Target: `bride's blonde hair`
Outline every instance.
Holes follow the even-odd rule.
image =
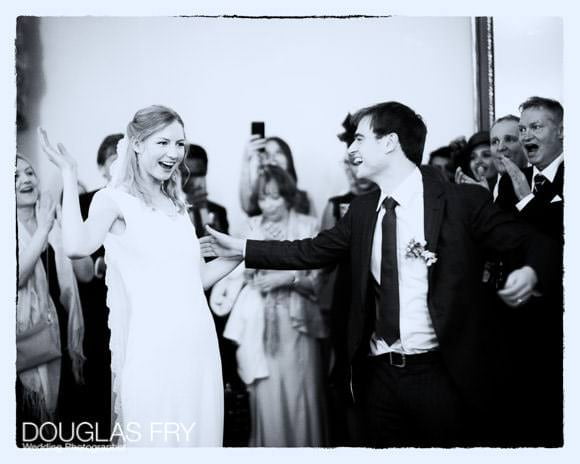
[[[134,150],[132,142],[142,142],[155,133],[176,121],[184,128],[184,123],[178,113],[167,107],[159,105],[153,105],[137,111],[127,127],[126,136],[126,153],[119,153],[118,160],[119,166],[114,167],[120,173],[112,179],[114,186],[123,186],[132,194],[140,198],[147,204],[151,204],[151,199],[144,186],[145,182],[138,168],[137,154]],[[173,202],[180,212],[186,211],[187,205],[181,184],[182,180],[178,166],[169,179],[163,182],[161,186],[162,190]]]

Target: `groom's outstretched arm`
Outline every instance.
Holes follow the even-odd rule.
[[[321,268],[336,263],[346,256],[350,251],[352,227],[352,215],[350,209],[334,228],[319,233],[317,237],[293,241],[267,241],[247,240],[245,251],[245,260],[247,268],[272,269],[312,269]]]
[[[272,241],[246,240],[218,232],[206,226],[209,236],[200,238],[200,249],[203,257],[245,258],[247,268],[284,270],[317,269],[336,263],[349,254],[351,245],[352,223],[352,206],[334,228],[322,232],[313,238],[291,241]]]

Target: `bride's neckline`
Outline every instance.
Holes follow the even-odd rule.
[[[154,212],[158,212],[169,218],[173,219],[179,216],[180,214],[178,210],[174,207],[172,212],[167,211],[161,208],[160,208],[150,205],[145,204],[145,206]]]
[[[180,216],[180,212],[170,199],[166,197],[168,201],[167,205],[172,205],[172,211],[168,211],[155,205],[146,203],[143,199],[136,196],[124,189],[119,190],[138,201],[140,205],[149,210],[155,212],[157,212],[171,219],[174,219]]]

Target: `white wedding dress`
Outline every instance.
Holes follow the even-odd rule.
[[[223,433],[223,387],[220,356],[215,328],[204,294],[200,274],[200,251],[194,228],[186,213],[172,216],[148,206],[141,200],[119,189],[107,188],[102,192],[117,204],[123,215],[126,226],[121,234],[108,233],[104,242],[107,268],[106,279],[108,290],[107,303],[110,310],[109,325],[111,330],[112,376],[112,421],[114,442],[128,446],[221,446]]]

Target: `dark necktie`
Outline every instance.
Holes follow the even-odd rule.
[[[379,311],[377,325],[377,335],[382,338],[390,345],[400,339],[399,318],[399,297],[398,274],[397,251],[396,222],[395,208],[398,204],[393,198],[387,197],[383,203],[386,211],[382,221],[382,246],[380,288],[379,291]]]
[[[534,176],[534,185],[533,194],[535,195],[542,191],[543,188],[548,181],[548,179],[544,176],[539,173]]]

